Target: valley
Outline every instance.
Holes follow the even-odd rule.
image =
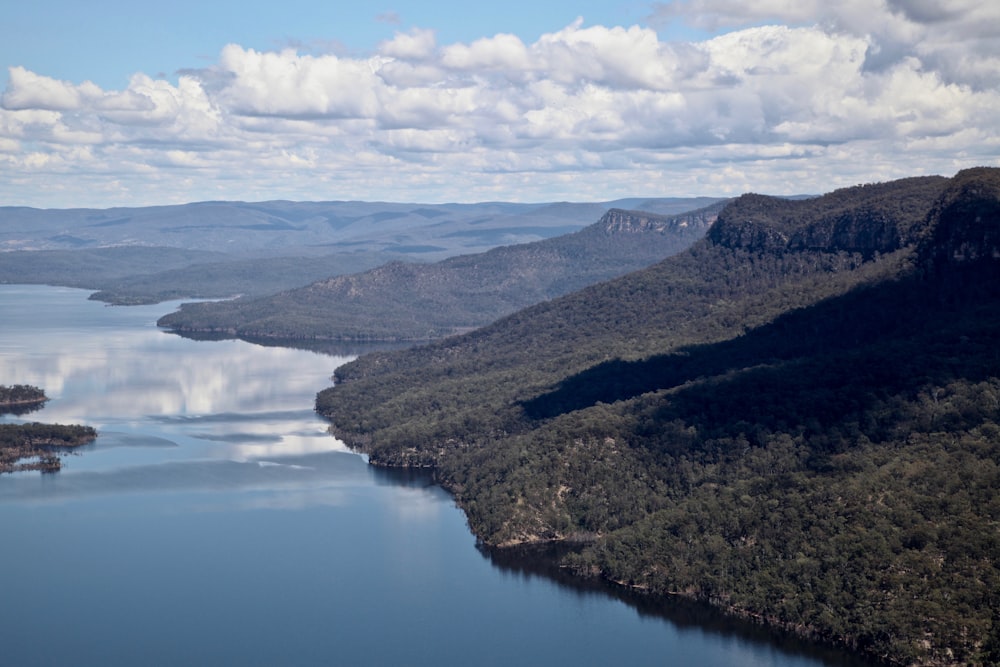
[[[481,222],[471,218],[432,240],[419,225],[346,249],[353,241],[296,246],[297,258],[266,235],[313,230],[311,214],[244,227],[249,239],[264,230],[262,245],[233,254],[191,236],[186,247],[124,245],[26,250],[3,253],[2,276],[103,290],[91,297],[120,304],[246,295],[229,301],[187,304],[158,323],[183,336],[233,337],[304,348],[329,342],[387,342],[405,348],[371,351],[335,369],[335,385],[318,393],[314,406],[336,436],[379,468],[424,469],[453,496],[480,544],[498,554],[527,545],[560,544],[548,557],[553,568],[580,580],[599,579],[655,600],[682,597],[762,625],[890,665],[990,665],[1000,657],[1000,628],[992,611],[1000,591],[1000,361],[1000,169],[976,168],[946,177],[907,178],[794,199],[747,194],[732,200],[648,200],[651,210],[600,205],[552,205],[530,211],[498,204],[482,205],[497,215],[543,216],[546,231],[472,233]],[[367,223],[443,218],[429,209],[388,209]],[[101,229],[127,228],[131,218],[94,223]]]

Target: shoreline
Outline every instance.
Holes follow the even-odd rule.
[[[93,442],[97,437],[97,430],[89,426],[75,425],[43,424],[35,422],[24,424],[0,424],[0,474],[38,470],[44,473],[58,472],[62,468],[61,453]],[[22,462],[33,457],[36,461]]]
[[[626,600],[642,600],[648,606],[663,606],[681,601],[693,605],[703,605],[723,618],[765,631],[774,639],[793,640],[818,653],[832,651],[857,661],[858,666],[872,667],[884,665],[898,665],[888,656],[879,656],[859,650],[856,638],[851,636],[835,637],[826,636],[815,628],[783,621],[774,615],[730,605],[720,598],[706,598],[683,591],[658,591],[645,584],[617,580],[601,569],[584,570],[564,562],[563,557],[577,548],[597,541],[597,535],[582,539],[578,534],[556,537],[530,537],[498,544],[487,542],[468,524],[469,532],[476,538],[477,548],[503,560],[505,555],[514,556],[527,551],[538,552],[533,559],[544,563],[544,569],[558,571],[562,576],[547,575],[565,584],[580,587],[603,587],[607,593]],[[413,471],[431,475],[433,483],[448,492],[468,520],[467,510],[460,496],[436,476],[437,465],[430,463],[407,463],[372,460],[369,454],[368,464],[378,469],[401,471]],[[364,447],[351,445],[343,432],[336,432],[331,421],[330,434],[345,442],[353,452],[368,454]]]

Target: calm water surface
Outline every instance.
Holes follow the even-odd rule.
[[[99,440],[78,454],[66,456],[58,474],[25,473],[0,476],[0,566],[4,585],[0,600],[0,665],[652,665],[803,667],[855,664],[841,658],[797,652],[715,622],[674,622],[603,593],[561,585],[523,563],[482,554],[448,495],[420,478],[380,473],[325,432],[326,426],[311,410],[316,391],[328,386],[333,369],[350,357],[227,341],[196,342],[158,331],[154,321],[177,304],[115,309],[86,299],[85,291],[35,286],[0,286],[0,384],[26,383],[43,387],[51,399],[40,412],[1,420],[86,423],[99,429]]]

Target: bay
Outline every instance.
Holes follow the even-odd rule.
[[[113,308],[86,299],[86,291],[51,287],[0,285],[0,384],[32,384],[44,388],[51,399],[38,412],[0,420],[90,424],[100,431],[95,443],[63,458],[64,469],[57,474],[22,473],[0,476],[1,663],[13,665],[672,665],[806,667],[861,664],[850,657],[783,640],[692,605],[662,606],[611,594],[604,587],[571,585],[530,555],[481,551],[452,499],[425,476],[376,470],[330,435],[312,409],[315,393],[329,385],[333,369],[352,358],[354,350],[319,352],[231,341],[192,341],[156,329],[155,319],[178,304]]]

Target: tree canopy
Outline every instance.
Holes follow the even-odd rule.
[[[487,327],[411,350],[370,354],[337,370],[336,385],[317,396],[316,409],[331,420],[333,432],[383,465],[428,466],[455,496],[479,539],[495,546],[556,539],[579,544],[561,564],[582,576],[599,576],[645,591],[704,599],[730,611],[898,664],[995,664],[1000,658],[1000,418],[1000,169],[975,169],[947,178],[923,178],[852,188],[798,203],[756,195],[740,198],[723,210],[703,241],[657,265],[512,314]]]

